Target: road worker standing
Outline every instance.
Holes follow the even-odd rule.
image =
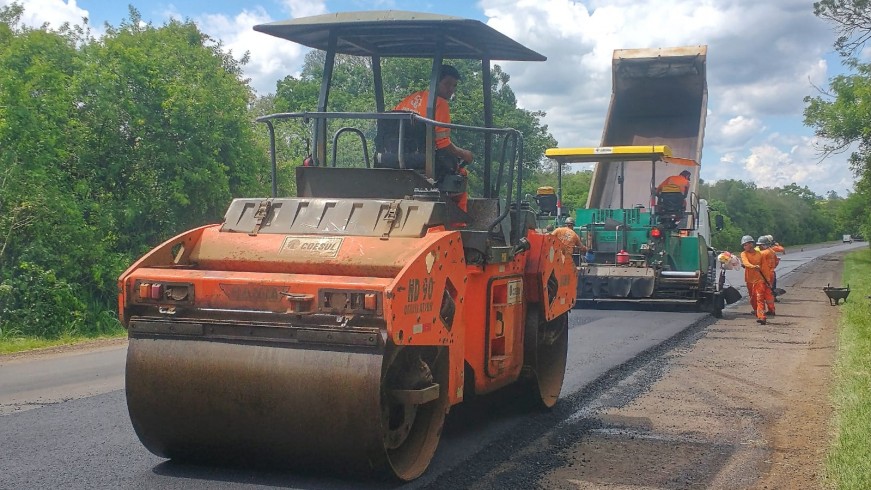
[[[785,249],[782,245],[775,241],[772,235],[766,235],[760,239],[764,238],[765,242],[763,246],[759,249],[766,248],[774,252],[775,264],[774,263],[775,268],[779,265],[781,258],[776,254],[785,254]],[[772,274],[771,288],[773,292],[775,302],[778,302],[777,295],[777,274],[775,269]]]
[[[761,252],[756,250],[755,245],[755,241],[752,236],[746,235],[741,238],[741,243],[743,250],[741,254],[741,260],[742,264],[745,269],[745,280],[752,310],[752,314],[756,316],[757,322],[763,325],[767,323],[767,319],[765,311],[766,295],[766,289],[770,292],[770,288],[766,282],[769,278],[764,277],[763,264],[764,258]]]
[[[762,266],[761,270],[766,280],[766,285],[764,298],[767,309],[767,315],[771,316],[775,316],[775,299],[773,289],[774,287],[773,282],[775,278],[775,270],[778,260],[776,254],[770,247],[772,243],[769,241],[768,236],[760,236],[757,241],[757,244],[760,248],[760,252],[763,257]]]

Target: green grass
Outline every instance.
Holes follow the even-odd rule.
[[[4,335],[0,336],[0,354],[8,354],[38,349],[67,345],[72,345],[95,340],[117,338],[126,336],[126,330],[120,329],[118,331],[99,335],[92,336],[74,335],[68,334],[56,339],[47,339],[35,337]]]
[[[49,329],[53,332],[60,332],[55,335],[45,336],[36,335],[33,330],[28,328],[33,323],[26,320],[24,324],[15,324],[11,322],[0,323],[0,355],[52,347],[77,344],[95,340],[119,338],[126,335],[126,331],[121,324],[115,312],[98,302],[93,302],[88,305],[83,319],[79,318],[72,322],[65,324],[63,329]]]
[[[847,255],[843,283],[849,284],[851,291],[848,302],[841,307],[839,343],[835,371],[835,382],[833,390],[833,399],[835,408],[834,425],[835,432],[833,444],[829,449],[826,462],[827,476],[836,489],[871,489],[871,302],[868,298],[871,293],[871,250],[865,249]]]

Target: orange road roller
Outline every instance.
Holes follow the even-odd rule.
[[[144,446],[155,455],[185,461],[251,461],[299,468],[383,475],[411,481],[426,470],[437,447],[447,411],[473,393],[483,394],[514,384],[545,408],[555,405],[562,385],[567,355],[568,315],[576,299],[576,266],[551,235],[536,232],[535,216],[521,199],[523,140],[518,130],[495,128],[486,102],[483,127],[444,124],[419,114],[384,111],[379,64],[385,56],[430,56],[435,80],[444,59],[479,59],[486,79],[493,59],[541,61],[544,57],[477,21],[428,14],[390,11],[324,15],[256,26],[256,30],[326,51],[323,87],[316,112],[272,114],[259,119],[268,127],[272,145],[273,188],[271,197],[233,199],[222,223],[189,230],[163,243],[135,262],[119,279],[119,314],[129,333],[125,392],[132,425]],[[368,113],[327,112],[331,72],[337,53],[371,58],[375,80],[375,111]],[[296,197],[279,197],[275,183],[277,127],[290,119],[312,124],[312,162],[295,168]],[[470,171],[481,178],[472,190],[465,172],[433,147],[435,128],[446,127],[480,135],[488,149]],[[358,135],[344,127],[327,139],[337,119],[358,121],[376,132],[371,153],[365,131],[358,132],[365,150],[355,165],[337,165],[334,149],[340,136]],[[470,193],[465,209],[457,205],[456,195]],[[484,80],[485,102],[492,85]]]

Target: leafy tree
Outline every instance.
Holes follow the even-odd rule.
[[[812,243],[834,239],[838,233],[837,220],[833,219],[831,210],[836,204],[816,195],[806,187],[791,184],[781,188],[757,188],[754,184],[733,180],[722,180],[712,184],[702,183],[700,187],[700,196],[708,201],[713,214],[722,214],[725,218],[725,228],[714,235],[714,246],[723,249],[736,249],[741,236],[750,235],[755,238],[761,235],[772,234],[779,242],[789,245]]]
[[[845,198],[840,201],[838,206],[834,208],[833,213],[837,224],[836,231],[842,234],[849,234],[867,239],[869,238],[867,223],[868,213],[868,195],[867,180],[863,180],[857,184],[857,188],[855,192],[851,193]]]
[[[125,241],[120,247],[144,251],[174,233],[209,221],[219,220],[232,195],[251,194],[258,188],[258,175],[266,170],[264,154],[255,144],[254,129],[247,110],[253,93],[241,79],[241,65],[192,23],[173,21],[159,28],[144,23],[132,7],[129,20],[116,29],[111,27],[100,43],[90,44],[82,51],[86,66],[78,80],[78,87],[81,94],[79,118],[95,130],[83,148],[77,171],[88,181],[92,199],[117,205],[114,215]]]
[[[585,207],[592,176],[592,171],[586,170],[573,172],[568,170],[568,166],[564,166],[562,178],[562,214],[573,214],[576,209]],[[524,181],[524,194],[534,196],[538,188],[544,186],[553,187],[558,193],[558,180],[556,166],[548,162],[543,165],[541,170],[536,171]]]
[[[19,22],[23,9],[15,4],[0,10],[0,170],[0,287],[4,292],[0,314],[0,328],[13,331],[19,327],[45,335],[59,334],[53,322],[63,319],[71,326],[85,317],[87,308],[80,288],[73,288],[77,283],[96,293],[106,292],[114,280],[104,281],[104,274],[115,258],[105,245],[103,235],[86,216],[86,208],[76,199],[75,188],[67,173],[75,159],[74,149],[84,130],[75,117],[75,93],[69,90],[80,67],[76,46],[81,33],[67,28],[57,32],[20,27]]]
[[[708,202],[719,201],[725,203],[727,214],[738,227],[742,229],[742,235],[747,234],[755,236],[774,232],[770,231],[770,225],[774,222],[771,210],[765,204],[754,183],[732,180],[721,180],[711,185],[703,183],[700,187],[700,197],[705,198]]]
[[[738,244],[741,238],[744,234],[740,228],[734,222],[730,217],[728,206],[725,202],[716,199],[708,201],[711,216],[722,215],[724,220],[724,225],[722,230],[715,230],[712,235],[712,246],[719,250],[735,250],[740,248]]]
[[[871,64],[863,64],[853,60],[847,63],[856,73],[836,76],[830,82],[829,92],[819,96],[804,98],[807,105],[804,112],[805,124],[814,128],[816,135],[824,139],[821,149],[824,156],[849,150],[855,144],[856,150],[852,152],[849,159],[852,168],[857,175],[866,177],[871,163]]]
[[[835,47],[842,56],[849,58],[859,51],[871,37],[871,3],[867,0],[822,0],[814,3],[814,14],[835,24],[839,36],[835,43]]]
[[[268,175],[264,140],[254,136],[249,109],[253,93],[241,76],[241,62],[236,62],[192,23],[171,22],[159,28],[143,23],[133,8],[130,21],[119,28],[110,27],[100,42],[92,38],[86,27],[28,28],[19,25],[24,8],[16,4],[0,8],[0,255],[0,331],[53,337],[71,331],[86,333],[118,327],[112,316],[117,293],[114,282],[125,266],[144,251],[184,229],[219,220],[232,195],[265,194],[264,175]]]
[[[814,3],[814,14],[833,23],[839,36],[835,43],[835,47],[844,59],[844,63],[853,73],[836,76],[830,80],[828,91],[814,97],[806,96],[805,124],[814,128],[816,135],[822,138],[821,152],[824,158],[834,153],[850,151],[849,162],[857,178],[855,198],[862,201],[867,210],[871,205],[871,195],[868,191],[871,186],[871,64],[861,62],[854,57],[866,44],[871,37],[871,3],[867,0],[823,0]],[[871,231],[871,215],[866,215],[859,226],[866,235]]]

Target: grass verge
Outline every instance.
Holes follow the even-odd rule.
[[[5,354],[9,354],[31,350],[83,343],[98,340],[120,338],[126,336],[126,330],[119,327],[118,331],[95,336],[71,335],[64,335],[56,339],[47,339],[36,337],[0,336],[0,355]]]
[[[871,489],[871,407],[871,302],[868,298],[871,293],[871,250],[866,248],[846,256],[843,282],[851,287],[849,302],[842,305],[833,397],[835,410],[834,425],[834,440],[826,459],[827,476],[837,489]]]

